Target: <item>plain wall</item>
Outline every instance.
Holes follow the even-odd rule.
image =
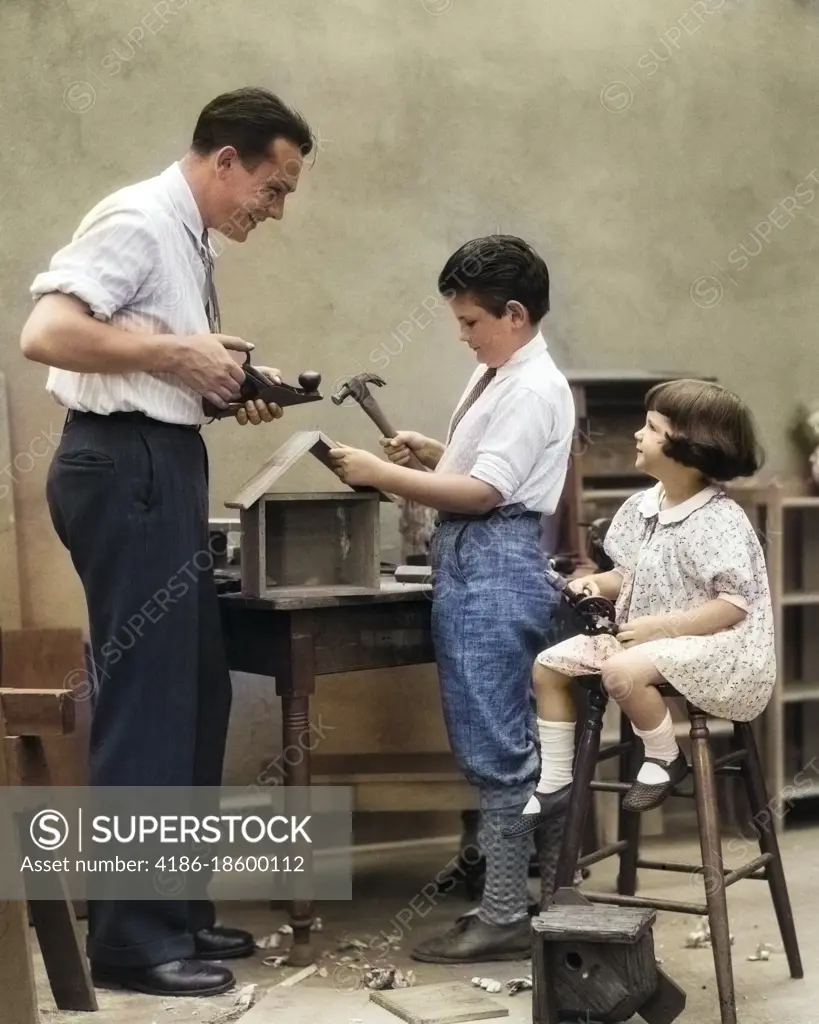
[[[816,276],[819,158],[814,138],[819,11],[810,3],[634,1],[630,3],[448,0],[242,3],[6,0],[0,7],[0,61],[4,70],[0,276],[3,369],[9,384],[12,453],[25,456],[58,434],[63,415],[44,393],[45,369],[22,360],[17,339],[29,307],[28,286],[97,200],[126,183],[156,174],[185,151],[198,110],[214,95],[247,83],[270,86],[305,114],[319,136],[319,151],[280,223],[257,229],[245,245],[227,245],[217,267],[224,330],[255,341],[258,361],[278,366],[292,382],[303,368],[321,371],[326,395],[341,376],[371,368],[388,380],[378,397],[394,424],[439,435],[473,365],[447,311],[434,305],[436,274],[451,251],[469,237],[498,231],[522,234],[542,252],[552,272],[553,310],[544,324],[556,358],[563,368],[649,368],[711,373],[749,401],[757,414],[772,471],[789,468],[788,421],[798,400],[815,396]],[[15,487],[23,624],[57,626],[84,622],[80,587],[49,523],[42,490],[52,448],[20,460]],[[358,409],[324,403],[296,410],[264,430],[215,423],[205,430],[212,466],[212,514],[225,515],[223,503],[294,429],[319,427],[336,439],[377,450],[377,431]],[[384,716],[403,714],[409,743],[415,743],[438,713],[433,678],[426,672],[426,698],[413,706],[381,696]],[[263,694],[245,686],[237,722],[267,708]],[[295,473],[287,488],[336,485],[330,474]],[[386,555],[396,555],[395,514],[385,515]]]

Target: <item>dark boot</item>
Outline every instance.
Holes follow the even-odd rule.
[[[540,907],[542,911],[546,910],[554,892],[557,868],[562,844],[565,822],[565,816],[547,819],[537,830],[534,835],[540,870],[541,886]],[[577,885],[578,881],[576,874],[574,881]]]
[[[421,943],[409,954],[414,960],[432,963],[459,964],[494,961],[525,960],[531,956],[531,920],[528,915],[521,920],[507,925],[497,925],[486,923],[476,914],[468,914],[458,919],[454,927],[442,935],[436,936]]]

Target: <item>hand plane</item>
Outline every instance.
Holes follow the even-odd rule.
[[[304,371],[299,376],[299,387],[280,382],[276,383],[250,364],[249,354],[242,368],[246,376],[240,388],[238,399],[230,402],[226,408],[219,408],[207,399],[203,399],[202,405],[205,415],[214,420],[232,416],[250,400],[260,399],[267,404],[273,403],[283,407],[321,400],[323,397],[318,389],[321,382],[321,375],[314,371]]]

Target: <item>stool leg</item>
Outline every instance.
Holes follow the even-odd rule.
[[[737,1024],[729,926],[720,832],[712,754],[705,714],[688,704],[691,727],[692,759],[699,833],[704,873],[705,890],[720,1009],[721,1024]]]
[[[753,730],[749,723],[733,723],[738,745],[748,751],[742,769],[752,817],[751,821],[758,836],[760,851],[773,856],[766,869],[766,874],[777,919],[792,978],[800,978],[804,976],[788,890],[777,837],[770,818],[769,805],[763,774]]]
[[[637,886],[637,862],[639,854],[641,815],[624,811],[622,807],[622,796],[618,796],[620,803],[618,815],[618,842],[625,841],[628,845],[619,855],[619,867],[617,879],[617,894],[631,896],[635,895]],[[630,783],[634,781],[641,762],[640,744],[633,731],[633,727],[627,715],[620,713],[620,742],[630,744],[630,749],[619,757],[619,781]]]
[[[589,692],[588,710],[583,732],[576,754],[570,804],[566,815],[562,846],[555,879],[555,889],[573,886],[583,838],[583,832],[586,815],[592,795],[589,787],[594,778],[599,750],[603,719],[608,699],[601,686]]]

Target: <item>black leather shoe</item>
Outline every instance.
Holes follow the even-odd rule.
[[[252,934],[242,930],[218,926],[213,928],[200,930],[194,934],[196,957],[202,961],[230,959],[252,956],[255,951],[255,940]]]
[[[123,988],[150,995],[169,997],[202,997],[219,995],[231,989],[235,982],[233,974],[226,968],[193,960],[178,960],[155,966],[133,968],[92,965],[91,972],[94,985],[100,988]]]
[[[674,761],[670,763],[663,762],[656,759],[646,758],[644,763],[652,763],[661,766],[669,774],[669,781],[657,784],[648,784],[636,781],[623,797],[622,806],[624,810],[639,813],[651,810],[661,805],[671,792],[671,790],[685,778],[688,772],[688,764],[684,753],[680,751]]]
[[[528,914],[522,920],[509,925],[491,925],[484,922],[475,914],[469,914],[459,919],[448,932],[425,941],[409,953],[412,958],[422,962],[451,964],[528,959],[531,955],[531,919]]]
[[[564,815],[569,805],[569,801],[572,785],[570,783],[560,789],[550,794],[536,793],[534,794],[540,806],[540,811],[533,813],[524,813],[517,821],[501,830],[501,835],[505,838],[517,838],[535,832],[538,827],[548,820]]]

